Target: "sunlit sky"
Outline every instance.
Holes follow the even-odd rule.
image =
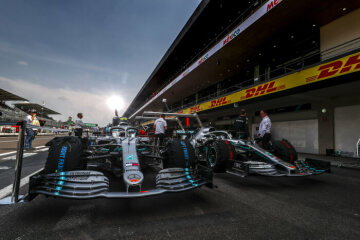
[[[52,116],[56,119],[66,120],[70,116],[75,117],[77,112],[84,112],[84,122],[92,122],[104,125],[111,121],[113,110],[108,106],[114,106],[110,99],[120,99],[124,104],[114,104],[123,108],[118,112],[122,114],[152,72],[198,5],[200,0],[44,0],[2,0],[0,11],[0,88],[14,93],[40,104],[45,100],[46,106],[63,114],[59,116]]]

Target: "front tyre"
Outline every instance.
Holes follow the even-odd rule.
[[[85,169],[86,164],[82,156],[84,148],[83,144],[80,138],[71,136],[64,137],[57,137],[52,140],[45,145],[50,146],[48,155],[44,169],[44,173],[51,173]]]
[[[298,155],[296,150],[292,144],[290,144],[290,142],[285,139],[280,140],[282,141],[274,141],[272,144],[273,151],[274,155],[287,162],[294,164],[294,162],[298,160]]]
[[[207,156],[207,160],[208,164],[214,171],[215,172],[225,172],[226,166],[227,161],[233,159],[235,155],[235,151],[233,145],[232,147],[231,143],[225,140],[218,140],[211,144],[211,145],[208,149]]]
[[[189,140],[185,140],[173,139],[175,140],[170,140],[167,144],[167,150],[165,154],[164,155],[164,163],[163,161],[164,168],[195,168],[196,160],[195,151],[191,144],[190,144]]]

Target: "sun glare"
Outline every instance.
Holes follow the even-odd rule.
[[[112,110],[118,109],[116,110],[122,110],[124,107],[124,102],[122,98],[122,97],[115,95],[112,96],[108,98],[106,104],[107,102],[108,107]]]

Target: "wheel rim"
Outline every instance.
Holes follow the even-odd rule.
[[[209,150],[208,155],[208,162],[210,166],[210,167],[214,167],[216,164],[217,157],[217,153],[215,149],[212,146]]]

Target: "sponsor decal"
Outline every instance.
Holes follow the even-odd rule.
[[[241,31],[240,32],[240,28],[239,28],[234,31],[234,32],[227,36],[225,40],[223,40],[223,46],[230,42],[232,40],[239,35]]]
[[[258,96],[263,95],[266,93],[270,93],[275,91],[279,89],[277,88],[285,88],[285,86],[284,85],[280,87],[281,86],[277,87],[273,85],[275,85],[275,81],[271,81],[273,82],[266,83],[252,88],[246,90],[246,95],[241,98],[242,99],[247,99],[249,98]]]
[[[67,146],[63,146],[60,152],[59,157],[58,166],[57,171],[62,172],[63,170],[66,154],[68,148]]]
[[[231,100],[227,100],[227,97],[224,97],[220,98],[216,100],[211,101],[211,105],[210,108],[216,107],[224,105],[231,103]]]
[[[267,4],[267,9],[266,10],[267,12],[274,8],[277,4],[281,2],[281,0],[271,0],[273,1],[269,1],[271,2]]]
[[[194,113],[200,111],[201,111],[200,105],[197,105],[197,106],[190,108],[190,113]]]
[[[187,69],[182,75],[184,78],[190,71],[190,69]]]
[[[127,158],[127,160],[134,160],[135,159],[134,155],[128,155]]]
[[[206,54],[205,56],[199,59],[198,64],[199,65],[204,62],[209,58],[209,54]]]
[[[328,63],[322,65],[318,67],[316,75],[309,77],[306,78],[306,82],[311,82],[324,79],[327,78],[332,77],[354,71],[360,69],[360,54],[357,54],[352,56],[341,59]]]

